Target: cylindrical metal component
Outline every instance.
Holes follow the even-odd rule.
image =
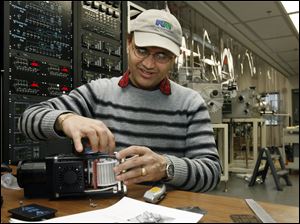
[[[99,187],[103,187],[113,185],[117,183],[117,182],[113,168],[117,165],[118,161],[116,159],[106,158],[104,159],[99,159],[99,161],[97,163],[97,186]]]

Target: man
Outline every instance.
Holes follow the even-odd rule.
[[[117,159],[132,157],[114,168],[118,180],[123,180],[125,184],[129,184],[153,181],[163,181],[171,186],[184,190],[204,192],[213,189],[218,183],[220,179],[221,168],[208,112],[203,99],[196,91],[183,87],[168,79],[168,74],[173,66],[176,58],[180,53],[182,30],[180,24],[173,15],[163,10],[152,10],[143,11],[130,25],[130,33],[127,40],[128,62],[128,69],[122,77],[107,79],[99,79],[75,89],[68,95],[63,95],[35,105],[26,110],[20,120],[20,128],[30,139],[43,140],[67,136],[73,139],[75,149],[79,152],[83,151],[82,138],[87,138],[93,151],[98,151],[110,153],[117,151]]]

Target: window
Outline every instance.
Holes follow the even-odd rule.
[[[279,104],[280,106],[279,97],[279,93],[277,92],[271,92],[266,94],[265,100],[267,104],[268,105],[269,105],[270,110],[272,110],[275,114],[279,112]],[[264,118],[266,118],[266,125],[278,125],[279,123],[279,116],[269,115],[268,115]]]
[[[281,1],[282,4],[284,8],[291,20],[293,24],[298,32],[299,34],[299,2],[297,1]]]

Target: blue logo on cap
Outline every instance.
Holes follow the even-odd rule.
[[[156,26],[169,30],[171,30],[172,26],[171,24],[166,21],[157,19],[155,25]]]

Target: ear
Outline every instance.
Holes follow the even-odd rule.
[[[133,33],[129,33],[131,34],[128,34],[127,39],[127,55],[129,53],[129,49],[131,46],[133,39]]]
[[[132,41],[128,39],[127,40],[127,55],[129,52],[129,48],[131,47]]]

